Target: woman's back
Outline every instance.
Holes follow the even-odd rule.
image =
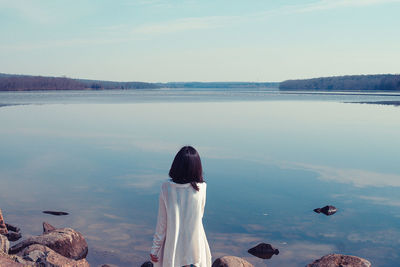
[[[198,183],[199,192],[192,188],[191,184],[177,184],[173,182],[165,182],[162,186],[160,197],[159,217],[155,237],[155,239],[166,240],[160,246],[160,266],[182,266],[192,264],[202,267],[205,266],[211,266],[211,257],[209,248],[203,226],[202,220],[206,198],[206,183]],[[156,253],[157,245],[153,247],[152,253]]]
[[[155,266],[170,267],[179,267],[189,265],[194,265],[200,267],[211,267],[211,255],[202,222],[206,197],[206,184],[203,179],[201,159],[198,153],[192,146],[186,146],[181,148],[175,157],[170,169],[169,174],[171,181],[163,183],[159,198],[159,208],[156,232],[153,239],[153,246],[150,254],[152,261],[156,263]]]
[[[199,188],[199,191],[194,190],[190,184],[176,184],[172,182],[165,183],[165,186],[167,191],[164,197],[166,197],[167,221],[167,226],[166,247],[174,247],[175,257],[183,260],[185,264],[176,263],[180,266],[193,263],[199,263],[201,256],[199,253],[204,250],[204,241],[205,237],[202,220],[205,202],[206,190],[206,183],[198,184]]]

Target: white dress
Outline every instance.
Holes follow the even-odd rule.
[[[199,191],[195,190],[190,183],[184,184],[177,184],[170,181],[163,183],[159,198],[159,209],[156,230],[153,240],[153,245],[151,250],[151,254],[158,256],[159,260],[154,266],[165,267],[180,267],[192,264],[199,267],[211,267],[211,254],[203,226],[202,221],[206,199],[206,183],[197,183]]]

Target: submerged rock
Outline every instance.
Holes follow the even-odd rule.
[[[217,259],[213,262],[212,267],[254,267],[252,264],[245,260],[241,258],[233,256],[225,256]]]
[[[82,235],[78,232],[70,228],[63,228],[57,229],[53,227],[55,229],[50,230],[39,236],[32,237],[25,240],[15,245],[9,249],[9,254],[15,254],[19,253],[25,249],[25,248],[35,244],[39,244],[47,247],[51,249],[65,257],[76,260],[79,260],[85,258],[88,252],[88,246],[86,241]],[[51,227],[46,226],[45,230]],[[52,226],[50,225],[46,223],[46,225]]]
[[[322,208],[320,208],[314,209],[314,212],[318,213],[322,213],[328,216],[335,214],[337,212],[337,208],[333,206],[329,205],[326,206]]]
[[[66,215],[70,214],[69,213],[61,211],[43,211],[43,213],[48,214],[59,216]]]
[[[9,231],[17,232],[18,233],[20,232],[20,228],[16,226],[6,223],[5,222],[6,227],[8,230]]]
[[[371,263],[367,260],[359,257],[347,255],[335,254],[329,254],[307,265],[307,267],[347,267],[345,266],[352,267],[370,267]]]
[[[18,240],[22,237],[21,233],[12,232],[8,232],[8,234],[6,234],[6,238],[7,237],[9,241],[13,242]]]
[[[269,244],[263,243],[261,243],[256,246],[248,250],[248,253],[252,254],[254,256],[264,259],[270,259],[273,255],[277,255],[279,254],[279,250],[274,248]]]

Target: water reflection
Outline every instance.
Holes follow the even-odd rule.
[[[311,101],[284,101],[190,102],[133,103],[117,104],[58,104],[7,106],[0,109],[1,129],[0,180],[0,204],[6,219],[22,228],[24,237],[41,233],[41,224],[43,220],[58,227],[66,226],[76,228],[87,237],[90,250],[88,258],[91,264],[113,263],[123,266],[137,265],[147,260],[156,218],[157,200],[160,185],[164,181],[174,155],[181,145],[193,144],[202,156],[208,188],[207,204],[204,223],[214,258],[225,254],[243,256],[257,266],[266,266],[266,261],[251,256],[246,251],[260,242],[270,243],[280,250],[280,254],[267,261],[268,266],[301,266],[328,253],[354,254],[369,259],[374,265],[395,266],[399,260],[397,252],[400,247],[400,198],[398,191],[400,180],[398,158],[400,126],[399,121],[400,110],[394,107]],[[312,209],[327,204],[335,205],[339,211],[333,217],[319,216]],[[40,213],[44,210],[63,210],[71,214],[60,218]]]

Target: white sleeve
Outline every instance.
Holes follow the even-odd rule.
[[[151,250],[151,254],[157,256],[159,251],[165,240],[167,224],[167,220],[166,207],[163,195],[163,190],[161,190],[159,198],[159,206],[157,224],[155,233],[153,239],[153,245]]]
[[[201,217],[203,217],[204,213],[205,206],[206,202],[206,187],[207,189],[206,184],[205,182],[204,185],[202,189],[204,190],[203,194],[202,209],[202,213]]]

